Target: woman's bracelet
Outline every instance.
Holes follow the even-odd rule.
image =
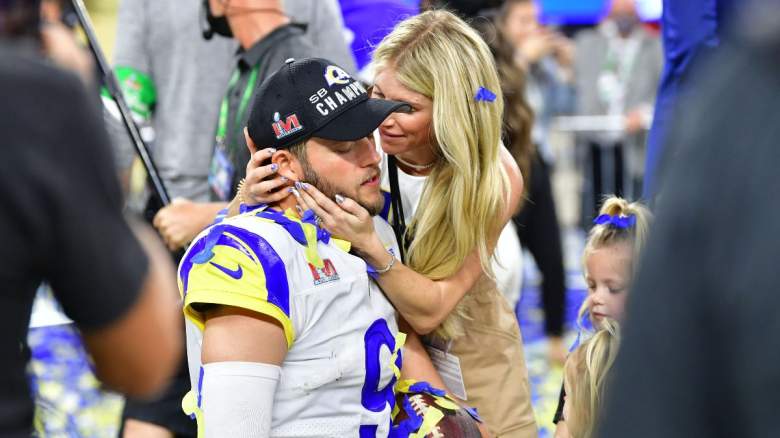
[[[396,261],[396,259],[394,255],[389,251],[388,250],[388,254],[391,255],[391,259],[387,265],[383,268],[379,269],[374,269],[377,274],[383,274],[389,271],[394,265]]]
[[[230,206],[237,200],[239,201],[239,214],[260,209],[264,209],[268,206],[263,203],[252,203],[252,200],[245,198],[246,183],[245,179],[241,179],[237,187],[237,196],[231,201]]]

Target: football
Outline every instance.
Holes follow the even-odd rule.
[[[464,409],[447,400],[424,391],[404,393],[399,391],[396,397],[396,402],[399,410],[393,421],[394,429],[400,432],[394,436],[407,436],[411,433],[417,433],[423,426],[422,421],[430,410],[440,411],[442,415],[432,414],[440,418],[430,429],[425,438],[479,438],[483,436],[478,428],[476,420]]]

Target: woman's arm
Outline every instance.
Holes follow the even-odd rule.
[[[447,317],[464,296],[474,285],[483,272],[476,248],[465,260],[461,267],[451,276],[435,281],[417,273],[397,260],[389,271],[379,275],[378,283],[401,314],[418,334],[426,334],[437,328]],[[374,231],[371,218],[367,211],[347,197],[339,205],[330,200],[315,188],[306,184],[302,184],[301,198],[305,208],[310,208],[320,217],[325,228],[335,234],[352,242],[354,250],[369,264],[377,269],[381,269],[389,265],[391,258],[381,241]],[[509,152],[502,148],[501,159],[510,181],[510,192],[504,215],[500,224],[499,233],[517,210],[522,194],[523,184],[522,177],[516,164]],[[498,232],[490,241],[488,247],[492,252],[498,237]]]
[[[557,423],[556,428],[554,435],[554,438],[570,438],[570,432],[569,434],[568,428],[565,421],[563,420],[562,420]]]
[[[440,389],[450,392],[434,366],[419,337],[403,319],[399,318],[398,324],[399,330],[407,334],[406,342],[403,348],[403,360],[401,372],[401,378],[427,382],[434,387]]]
[[[517,214],[520,204],[522,198],[525,194],[525,190],[523,176],[516,162],[509,151],[506,147],[500,147],[500,159],[508,178],[510,190],[509,196],[504,214],[502,229],[510,219]],[[497,240],[498,235],[494,236]]]

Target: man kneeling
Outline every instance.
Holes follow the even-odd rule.
[[[349,253],[349,245],[319,228],[313,215],[297,212],[293,186],[289,188],[290,195],[278,202],[254,209],[242,205],[243,214],[211,226],[194,241],[181,261],[179,276],[187,325],[188,352],[193,389],[183,402],[186,412],[197,418],[200,435],[209,437],[322,436],[387,436],[392,433],[391,416],[395,403],[394,385],[402,373],[402,353],[405,337],[398,329],[395,310],[371,278],[365,261]],[[253,102],[246,132],[248,144],[276,148],[271,160],[289,185],[309,182],[334,199],[348,196],[376,215],[386,203],[379,187],[379,157],[370,134],[390,113],[407,108],[403,103],[368,98],[365,89],[340,68],[321,58],[289,62],[262,84]],[[381,235],[391,261],[398,250],[391,226],[375,215],[375,226]],[[429,362],[404,366],[403,375],[440,383]],[[428,359],[416,337],[407,356],[424,362]],[[417,417],[416,426],[434,423]]]

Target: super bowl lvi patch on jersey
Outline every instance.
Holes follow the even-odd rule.
[[[335,281],[340,279],[339,275],[330,259],[323,259],[323,266],[319,268],[310,263],[308,263],[314,281],[314,285],[316,286]]]

